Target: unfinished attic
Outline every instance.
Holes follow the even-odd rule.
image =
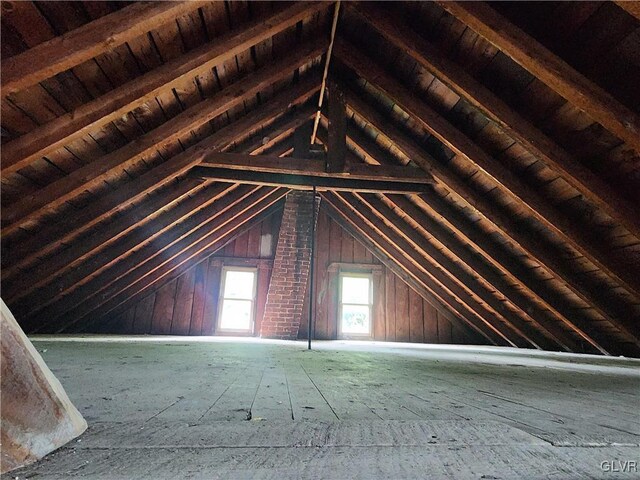
[[[543,2],[272,2],[227,0],[205,2],[1,1],[1,128],[2,472],[9,478],[175,479],[180,478],[501,478],[639,478],[640,455],[640,1]]]

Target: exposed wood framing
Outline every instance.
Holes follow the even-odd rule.
[[[409,91],[377,65],[374,60],[359,52],[355,46],[341,40],[336,42],[335,53],[340,60],[391,98],[406,112],[447,147],[479,168],[509,194],[520,205],[527,208],[534,217],[602,270],[631,292],[640,295],[640,279],[624,259],[607,248],[594,234],[564,215],[556,209],[532,187],[495,159],[489,155],[471,140]]]
[[[345,166],[346,154],[346,126],[347,122],[345,101],[344,96],[337,83],[332,81],[329,85],[328,116],[329,127],[328,132],[327,155],[327,172],[342,172]]]
[[[168,265],[180,255],[190,258],[194,254],[193,250],[204,249],[222,235],[230,222],[241,222],[243,213],[257,211],[256,206],[265,200],[270,205],[284,196],[286,191],[268,189],[262,190],[258,187],[237,187],[230,190],[236,192],[225,202],[216,202],[182,222],[153,242],[138,250],[127,255],[127,261],[118,261],[110,268],[97,275],[85,279],[86,283],[76,288],[76,293],[60,299],[41,310],[37,316],[29,318],[48,319],[49,324],[48,328],[54,328],[58,331],[86,316],[106,302],[112,299],[124,289],[142,280],[164,266]],[[176,260],[173,265],[180,265]]]
[[[228,231],[216,241],[184,263],[172,269],[167,268],[157,271],[152,278],[147,278],[144,286],[140,289],[141,285],[136,285],[131,289],[124,290],[114,301],[104,305],[99,311],[104,314],[95,320],[86,324],[86,328],[90,328],[93,324],[98,324],[122,313],[139,302],[153,291],[174,280],[199,263],[203,261],[268,217],[282,210],[282,199],[264,210],[244,214],[247,219],[244,223],[239,222],[229,226]],[[221,260],[225,265],[246,266],[267,265],[271,268],[273,261],[268,259],[254,259],[230,257],[215,257]],[[115,307],[110,306],[119,302],[123,302]]]
[[[483,2],[471,2],[437,1],[443,8],[489,41],[511,58],[565,98],[580,108],[621,139],[640,152],[640,116],[623,105],[607,92],[586,78],[561,59]]]
[[[360,162],[345,164],[340,172],[332,173],[326,171],[324,161],[306,158],[286,158],[262,155],[252,155],[233,153],[210,152],[199,165],[203,170],[210,169],[226,169],[270,173],[276,173],[286,175],[302,174],[337,179],[352,179],[363,180],[417,183],[431,184],[432,180],[421,170],[413,167],[378,165],[367,165]]]
[[[631,15],[640,20],[640,1],[636,0],[616,0],[615,3],[621,8]]]
[[[402,217],[410,219],[423,234],[432,236],[446,249],[450,251],[517,308],[522,316],[536,325],[566,351],[579,351],[575,342],[567,338],[567,332],[560,327],[558,317],[572,330],[576,330],[588,338],[593,345],[600,345],[586,331],[593,332],[586,321],[582,321],[566,309],[565,302],[540,282],[535,282],[528,271],[508,258],[509,254],[496,245],[484,234],[476,232],[465,217],[432,192],[428,192],[421,195],[411,195],[410,199],[399,195],[389,195],[382,197],[389,207]],[[371,141],[353,129],[348,129],[348,140],[351,147],[363,153],[371,162],[387,164],[395,162]],[[503,275],[529,293],[544,304],[544,309],[521,293],[520,289],[513,288]],[[486,258],[498,271],[486,264],[467,249],[464,244],[472,245],[478,253]],[[556,298],[555,303],[565,314],[560,313],[553,305],[548,303],[550,298]],[[421,208],[430,211],[438,221],[431,220]],[[555,313],[557,317],[548,315],[549,310]],[[547,293],[537,294],[541,291]]]
[[[321,191],[329,190],[353,192],[384,192],[389,193],[422,192],[428,187],[427,183],[387,180],[359,179],[346,176],[336,176],[318,175],[303,173],[279,173],[259,172],[222,168],[213,168],[197,166],[190,172],[191,176],[222,182],[239,183],[256,185],[284,187],[299,190],[312,191],[314,187]]]
[[[410,30],[398,20],[375,6],[358,6],[353,9],[384,35],[386,39],[408,54],[426,69],[495,123],[507,134],[522,145],[531,153],[562,174],[567,181],[587,198],[613,218],[619,221],[632,233],[640,238],[640,217],[635,206],[619,195],[599,177],[587,168],[503,101],[496,95],[466,72],[462,67],[447,58],[432,45]]]
[[[495,345],[507,345],[514,346],[514,344],[500,333],[492,328],[487,328],[479,318],[474,315],[469,315],[464,306],[437,285],[423,272],[414,268],[411,262],[407,260],[397,247],[366,225],[361,218],[343,207],[344,203],[337,195],[330,192],[322,193],[322,198],[329,207],[330,215],[356,238],[369,248],[389,268],[418,291],[425,299],[438,307],[447,317],[452,322],[463,322],[486,338]]]
[[[199,8],[207,2],[201,1],[186,1],[182,2],[153,2],[137,3],[52,39],[2,62],[2,98],[71,68],[119,45]]]
[[[102,267],[109,265],[109,261],[152,240],[187,217],[216,201],[228,190],[228,185],[209,186],[194,180],[186,180],[159,197],[153,197],[106,227],[98,230],[74,244],[74,248],[68,248],[38,264],[34,270],[14,280],[10,288],[4,291],[3,295],[10,300],[16,310],[26,316],[30,315],[57,295],[67,292],[71,286],[76,286],[83,278]],[[307,110],[270,130],[275,134],[307,119],[312,112]],[[187,194],[192,195],[178,206],[167,211],[175,201],[182,199]],[[104,249],[122,238],[115,249],[105,253]],[[88,263],[86,261],[90,256],[94,256],[99,252],[103,252]],[[145,223],[144,227],[133,230]],[[244,148],[252,148],[250,144]]]
[[[232,143],[254,131],[259,125],[271,121],[292,105],[302,103],[311,97],[318,89],[318,80],[308,79],[263,104],[260,109],[242,118],[149,171],[133,181],[126,184],[80,210],[75,215],[47,225],[39,231],[37,236],[15,243],[7,243],[3,260],[10,259],[11,263],[2,269],[3,281],[6,277],[18,273],[20,268],[34,264],[39,257],[51,253],[116,212],[124,208],[150,192],[167,184],[199,163],[207,152],[229,149]]]
[[[186,110],[157,128],[145,134],[116,151],[92,162],[31,195],[27,196],[12,206],[11,210],[4,215],[3,222],[6,226],[2,228],[2,235],[11,233],[24,223],[40,217],[54,210],[68,200],[90,188],[103,182],[157,149],[173,142],[193,129],[197,128],[264,89],[265,87],[285,78],[303,63],[321,54],[324,49],[322,42],[314,42],[295,50],[291,55],[248,76],[241,81],[234,83],[211,98],[203,101]]]
[[[169,62],[134,80],[103,95],[3,146],[2,175],[7,175],[18,170],[33,161],[97,129],[152,100],[161,92],[178,87],[195,77],[230,59],[260,42],[265,40],[317,12],[328,7],[329,3],[317,2],[300,2],[280,10],[267,18],[261,18],[240,29],[233,30],[209,43]],[[316,40],[326,47],[328,41],[321,39]]]
[[[595,306],[608,322],[625,333],[631,341],[638,342],[630,318],[613,313],[615,302],[610,301],[605,294],[590,285],[572,271],[570,267],[535,237],[522,230],[518,222],[504,214],[461,180],[444,168],[413,141],[397,129],[373,108],[352,93],[347,91],[347,102],[350,108],[358,113],[379,131],[392,140],[397,148],[436,178],[441,180],[446,187],[456,193],[534,258],[547,267],[549,271],[563,279],[571,290],[590,305]],[[595,341],[596,335],[588,333],[591,329],[586,321],[582,322],[571,312],[567,309],[565,300],[541,284],[529,279],[529,275],[522,268],[516,267],[514,263],[503,261],[497,263],[504,266],[509,264],[512,277],[528,284],[528,288],[535,292],[561,319],[585,340],[602,353],[608,353],[607,349],[602,345],[603,341]],[[489,257],[503,258],[504,254],[493,253]],[[489,239],[481,239],[480,245],[490,244]],[[498,249],[486,246],[494,253]],[[442,216],[448,221],[448,216]],[[462,222],[458,222],[459,229]]]

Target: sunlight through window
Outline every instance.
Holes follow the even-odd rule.
[[[340,277],[340,331],[342,336],[362,336],[367,337],[371,335],[372,291],[372,280],[371,275],[367,274],[343,273]]]
[[[255,299],[256,269],[224,269],[223,271],[223,282],[221,290],[222,294],[220,304],[219,325],[219,329],[224,331],[245,333],[253,331],[253,320]]]

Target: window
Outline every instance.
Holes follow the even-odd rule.
[[[367,337],[371,336],[371,323],[373,298],[372,285],[372,274],[340,273],[340,304],[339,319],[340,335],[344,337]]]
[[[223,268],[222,275],[221,296],[220,300],[218,330],[227,332],[250,333],[253,331],[253,326],[256,284],[257,273],[256,269],[246,268]]]

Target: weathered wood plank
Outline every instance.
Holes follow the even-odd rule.
[[[171,143],[198,126],[202,125],[259,92],[274,81],[291,75],[292,71],[308,58],[319,55],[323,50],[322,42],[315,42],[296,49],[291,55],[260,70],[233,84],[213,97],[205,100],[186,110],[157,128],[145,134],[121,148],[77,170],[31,195],[27,195],[4,212],[2,234],[6,235],[18,229],[20,225],[53,211],[65,202],[86,190],[96,186],[138,161],[147,154],[164,145]]]
[[[280,31],[284,30],[313,13],[326,8],[329,3],[317,2],[304,2],[282,9],[266,19],[257,19],[242,29],[234,30],[207,44],[175,59],[127,84],[120,87],[66,114],[22,137],[3,146],[3,175],[16,171],[36,159],[41,157],[131,111],[157,96],[161,92],[181,85],[185,80],[210,70],[217,65]]]
[[[34,237],[15,243],[3,237],[3,259],[8,259],[16,265],[20,258],[27,264],[58,249],[61,245],[69,242],[107,218],[120,209],[141,198],[149,192],[166,185],[176,177],[182,174],[201,161],[205,152],[228,149],[234,141],[245,136],[259,125],[280,115],[289,107],[305,101],[318,90],[318,80],[308,79],[262,105],[262,108],[223,128],[207,139],[191,147],[184,152],[170,159],[131,182],[119,188],[81,209],[73,216],[69,216],[44,226]]]
[[[423,127],[445,145],[473,165],[479,168],[495,182],[520,205],[526,208],[537,220],[617,282],[629,291],[640,295],[640,279],[621,256],[615,254],[594,234],[556,209],[531,186],[501,163],[489,155],[470,139],[423,102],[418,100],[412,93],[377,65],[374,60],[362,54],[356,55],[356,48],[344,40],[336,41],[335,55],[348,66],[388,95]]]
[[[476,80],[457,64],[447,58],[417,34],[411,34],[396,18],[379,8],[373,7],[363,8],[359,6],[356,11],[376,28],[384,34],[385,38],[407,53],[421,65],[447,84],[451,89],[481,111],[486,117],[497,123],[504,132],[524,146],[527,150],[564,175],[567,181],[613,218],[619,221],[633,233],[640,238],[640,222],[636,208],[618,194],[598,176],[583,165],[557,144],[520,115],[496,95]],[[633,2],[620,2],[626,4]]]
[[[100,18],[58,37],[52,39],[2,62],[2,98],[53,76],[101,54],[162,25],[201,7],[206,2],[198,1],[142,3],[132,5]]]
[[[505,18],[483,2],[447,2],[439,1],[440,6],[466,24],[493,44],[511,58],[565,98],[577,106],[610,131],[633,147],[636,151],[640,151],[640,117],[619,102],[607,92],[589,80],[533,38],[512,24]]]
[[[327,172],[341,172],[345,168],[347,151],[346,144],[346,130],[347,122],[345,98],[337,83],[329,81],[328,85],[329,89],[328,110],[328,133],[327,156]]]

